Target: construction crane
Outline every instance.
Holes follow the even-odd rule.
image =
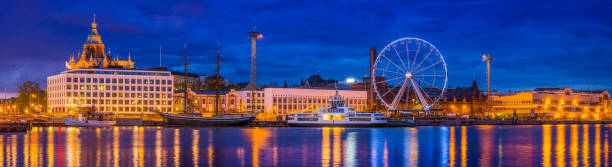
[[[491,97],[490,87],[491,83],[490,82],[490,62],[492,59],[490,55],[488,54],[483,54],[482,56],[482,60],[485,61],[486,61],[487,65],[487,103],[486,101],[487,107],[487,112],[489,115],[489,116],[491,115],[490,104],[490,95]]]
[[[248,37],[251,38],[251,72],[250,81],[249,85],[251,93],[251,101],[250,105],[251,111],[255,111],[255,107],[254,103],[256,102],[255,97],[255,92],[257,88],[256,79],[256,39],[260,39],[264,36],[259,32],[255,32],[255,26],[252,31],[248,33]]]

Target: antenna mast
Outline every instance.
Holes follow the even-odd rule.
[[[162,45],[160,45],[159,60],[159,67],[162,67]]]

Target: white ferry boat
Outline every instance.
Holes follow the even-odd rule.
[[[351,110],[351,107],[345,107],[345,101],[339,94],[336,90],[336,95],[332,97],[329,101],[331,107],[320,107],[320,109],[309,113],[294,113],[288,115],[287,121],[290,126],[383,126],[387,125],[387,117],[382,113],[363,113]]]
[[[99,115],[95,116],[97,118],[89,118],[94,116],[89,116],[81,114],[79,114],[77,119],[65,118],[65,125],[68,126],[88,127],[96,127],[109,126],[113,126],[117,123],[116,122],[115,120],[109,120],[102,115]]]

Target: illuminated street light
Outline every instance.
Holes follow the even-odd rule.
[[[352,78],[347,78],[346,81],[347,84],[351,84],[355,83],[356,79],[351,77]]]

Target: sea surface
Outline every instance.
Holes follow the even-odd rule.
[[[5,166],[149,166],[343,166],[508,166],[610,166],[610,144],[612,136],[612,125],[544,125],[540,126],[474,126],[395,128],[189,128],[143,127],[76,128],[56,127],[34,128],[29,133],[0,133],[0,165]]]

